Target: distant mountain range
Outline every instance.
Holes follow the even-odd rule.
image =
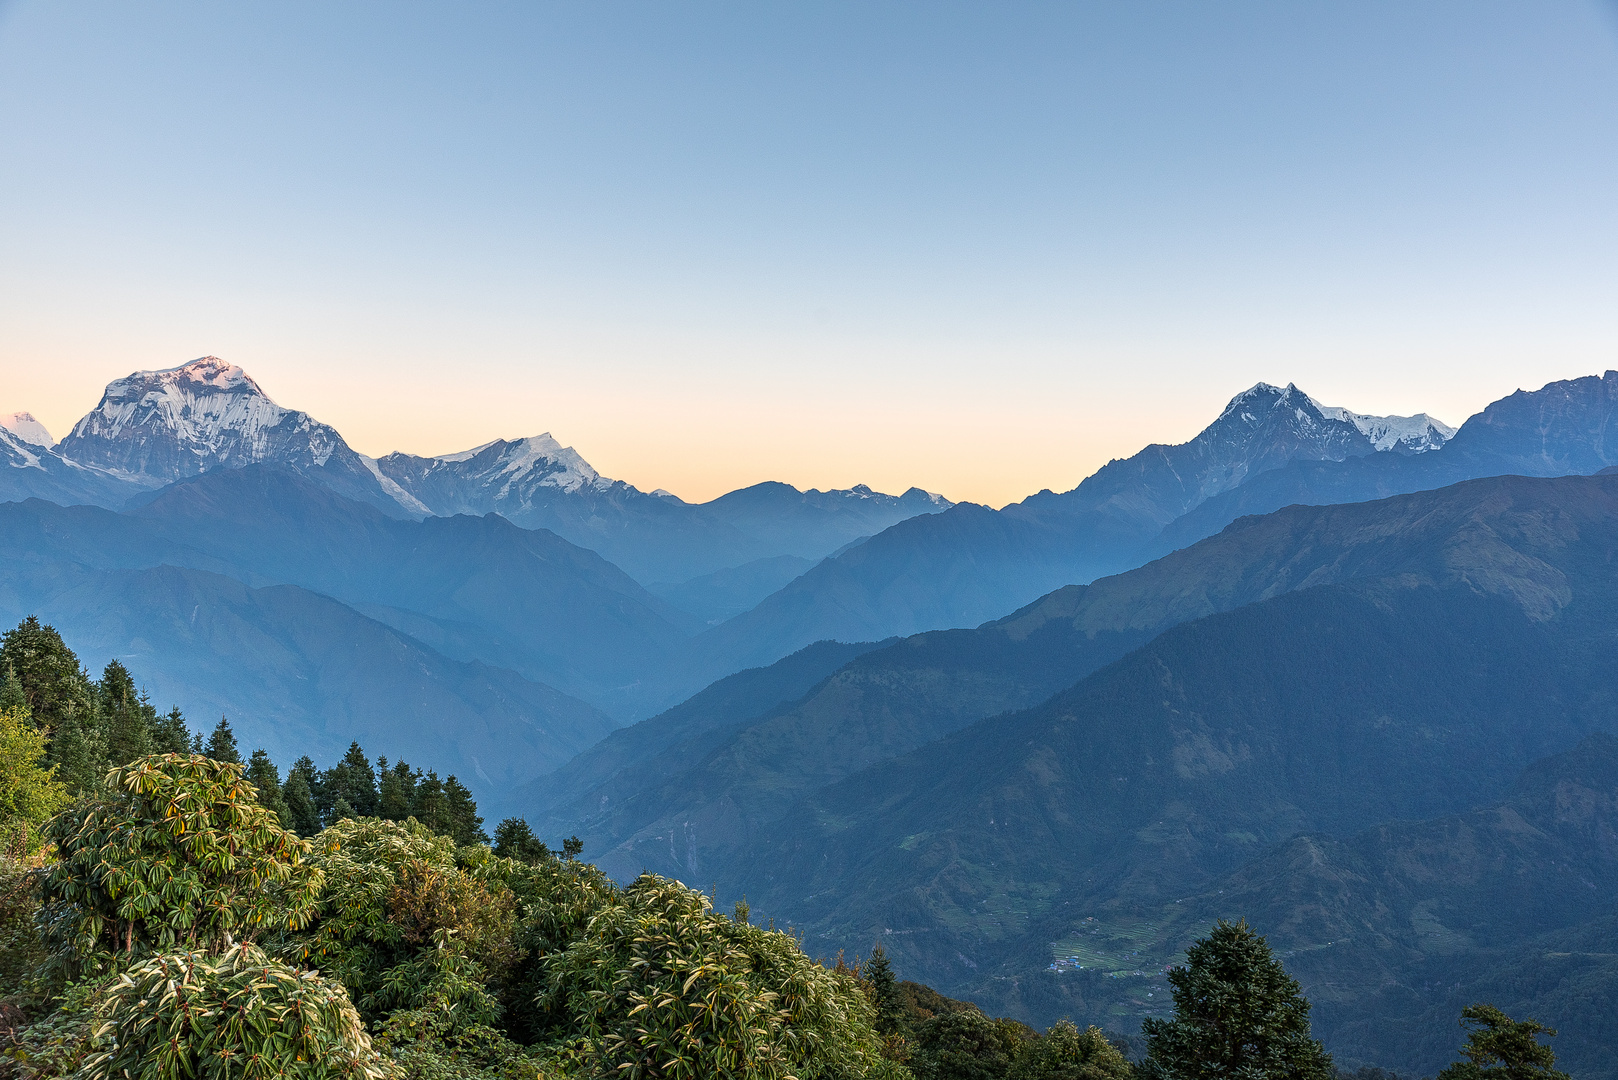
[[[603,555],[644,583],[675,584],[747,563],[786,556],[812,561],[908,517],[949,508],[949,500],[914,488],[899,497],[877,493],[862,485],[843,491],[799,491],[789,485],[767,482],[694,506],[662,491],[650,494],[600,475],[579,455],[547,434],[513,441],[498,440],[465,452],[427,458],[395,453],[376,460],[354,451],[336,430],[297,410],[278,406],[243,369],[211,356],[171,369],[133,373],[108,385],[99,404],[58,444],[50,445],[48,432],[24,412],[0,427],[0,458],[12,468],[0,471],[0,499],[39,498],[119,509],[146,492],[217,470],[272,464],[396,518],[496,513],[525,528],[543,528]]]

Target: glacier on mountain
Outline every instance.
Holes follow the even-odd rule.
[[[31,446],[50,448],[55,445],[55,441],[45,426],[28,412],[18,411],[0,417],[0,426],[23,442]]]

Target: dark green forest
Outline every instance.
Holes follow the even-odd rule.
[[[769,1078],[914,1077],[921,1080],[1103,1080],[1211,1077],[1386,1080],[1379,1068],[1343,1074],[1309,1030],[1310,1003],[1266,941],[1240,920],[1214,919],[1166,977],[1175,1007],[1130,1036],[1062,1021],[1041,1032],[901,978],[880,946],[860,956],[812,957],[792,928],[756,924],[744,899],[722,913],[713,897],[650,873],[623,887],[585,860],[577,838],[549,846],[518,817],[487,830],[470,791],[454,777],[369,754],[357,744],[324,769],[305,756],[283,771],[260,749],[244,755],[228,720],[197,733],[176,708],[160,713],[117,660],[94,679],[54,629],[28,618],[0,643],[0,1078],[359,1077],[367,1078],[724,1077]],[[1440,1079],[1556,1077],[1551,1027],[1477,1003],[1465,1008],[1455,1029],[1456,1059]]]

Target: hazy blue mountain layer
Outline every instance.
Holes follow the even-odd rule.
[[[689,504],[666,492],[645,493],[624,482],[602,477],[570,447],[563,447],[548,435],[516,441],[499,440],[470,451],[431,459],[395,453],[377,460],[378,470],[438,515],[497,513],[526,528],[544,528],[599,553],[643,582],[681,581],[763,559],[786,556],[812,560],[822,558],[856,537],[872,534],[909,517],[949,508],[950,501],[914,488],[897,497],[874,492],[862,485],[845,491],[802,491],[782,483],[761,483],[701,504]]]
[[[289,585],[253,588],[223,574],[166,566],[138,569],[97,568],[63,558],[50,561],[8,558],[0,566],[0,621],[9,626],[34,613],[64,634],[94,670],[116,657],[147,680],[144,688],[161,710],[178,703],[195,727],[205,729],[226,714],[246,748],[262,746],[278,761],[289,762],[304,754],[334,761],[353,739],[457,775],[481,797],[563,763],[613,729],[615,723],[602,712],[549,687],[488,665],[456,661],[327,597]]]
[[[999,712],[1033,705],[1176,625],[1302,588],[1383,577],[1444,587],[1469,582],[1505,592],[1528,610],[1554,613],[1566,599],[1566,578],[1538,548],[1566,522],[1569,506],[1581,506],[1590,527],[1610,529],[1605,500],[1618,478],[1536,480],[1502,476],[1368,504],[1291,508],[1266,517],[1241,520],[1217,536],[1131,572],[1054,592],[1019,612],[977,629],[927,633],[861,657],[797,704],[732,731],[721,746],[702,743],[700,761],[660,773],[632,798],[580,796],[577,816],[549,823],[557,831],[580,831],[605,869],[631,875],[643,867],[696,879],[732,864],[796,799],[821,786]]]
[[[792,555],[780,555],[729,567],[680,582],[655,582],[647,585],[647,590],[676,608],[700,619],[706,624],[714,625],[747,611],[813,566],[813,560]]]
[[[141,507],[122,515],[90,507],[60,508],[41,502],[0,505],[0,532],[8,540],[0,564],[68,559],[99,568],[146,568],[166,563],[227,573],[251,585],[293,584],[329,595],[453,657],[507,667],[630,719],[641,707],[633,686],[643,671],[665,663],[686,634],[681,616],[598,556],[542,531],[520,529],[498,516],[399,520],[337,495],[294,472],[262,465],[214,472],[172,486]]]
[[[624,798],[656,783],[662,777],[679,773],[728,735],[730,729],[802,698],[812,688],[852,660],[887,643],[848,644],[826,641],[810,645],[766,668],[744,670],[728,676],[666,712],[617,731],[554,772],[526,783],[509,795],[510,810],[541,824],[541,834],[565,835],[580,818],[597,816]]]
[[[1220,417],[1192,441],[1176,446],[1150,446],[1128,459],[1111,462],[1069,493],[1043,492],[998,511],[964,504],[942,514],[905,521],[837,558],[823,562],[751,611],[707,632],[694,646],[700,664],[739,654],[759,664],[815,638],[875,638],[941,627],[978,625],[1053,589],[1126,569],[1212,534],[1243,513],[1266,513],[1292,503],[1350,502],[1445,486],[1464,479],[1511,473],[1548,476],[1592,473],[1618,460],[1618,444],[1608,446],[1601,434],[1618,419],[1613,376],[1549,384],[1538,392],[1513,394],[1468,422],[1452,441],[1414,454],[1411,445],[1374,440],[1336,409],[1323,409],[1295,387],[1258,386],[1232,400]]]

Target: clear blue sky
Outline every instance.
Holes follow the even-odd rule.
[[[1108,458],[1192,435],[1235,392],[1256,381],[1296,382],[1319,399],[1369,412],[1429,411],[1452,423],[1508,391],[1618,364],[1618,11],[1600,3],[518,3],[278,3],[0,2],[0,410],[33,409],[59,436],[115,376],[213,353],[244,365],[275,398],[334,424],[362,451],[448,452],[497,437],[550,431],[610,475],[698,499],[769,477],[808,486],[923,487],[998,504],[1042,487],[1068,488]]]

